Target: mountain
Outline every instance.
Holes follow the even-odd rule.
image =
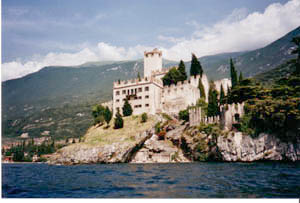
[[[296,47],[291,41],[293,37],[300,35],[300,26],[284,36],[268,45],[262,48],[251,51],[245,52],[240,52],[224,54],[217,55],[211,56],[207,56],[199,58],[204,70],[211,79],[218,79],[226,77],[229,77],[230,72],[229,69],[229,60],[231,56],[235,62],[235,66],[238,71],[242,71],[244,76],[249,77],[268,71],[280,65],[286,61],[296,56],[290,55],[291,51]]]
[[[42,135],[46,131],[50,131],[50,135],[56,138],[77,137],[84,134],[86,129],[92,124],[91,108],[95,104],[110,100],[112,96],[112,84],[119,79],[124,80],[136,77],[138,71],[142,76],[143,72],[143,59],[131,61],[113,61],[91,62],[86,63],[79,66],[69,67],[55,66],[43,68],[39,71],[18,79],[9,80],[2,83],[2,135],[6,138],[14,138],[24,133],[29,133],[29,136],[38,137]],[[234,59],[237,70],[242,70],[244,75],[250,77],[271,70],[291,58],[290,53],[294,46],[291,42],[292,37],[300,34],[300,26],[278,40],[263,48],[251,51],[245,52],[226,53],[199,58],[205,73],[207,74],[210,79],[217,79],[229,77],[229,57]],[[179,62],[173,61],[163,60],[164,67],[177,65]],[[188,74],[191,62],[185,62]]]

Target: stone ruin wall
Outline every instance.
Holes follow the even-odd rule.
[[[239,120],[236,120],[235,115],[238,114],[240,119],[244,114],[244,103],[239,103],[237,104],[231,104],[225,105],[221,107],[221,112],[220,116],[206,117],[204,117],[201,113],[201,109],[200,107],[189,109],[189,120],[190,126],[196,126],[202,123],[208,124],[209,123],[220,123],[222,129],[225,130],[231,130],[233,124],[239,122]]]

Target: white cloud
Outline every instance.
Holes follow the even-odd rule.
[[[190,60],[191,56],[191,52],[195,53],[198,57],[206,55],[215,54],[225,52],[231,52],[249,50],[259,48],[268,44],[300,25],[300,0],[291,0],[285,4],[275,3],[268,6],[263,13],[255,12],[247,15],[247,10],[241,9],[234,10],[226,19],[212,26],[201,29],[197,29],[192,35],[190,39],[182,41],[173,45],[172,47],[164,50],[164,56],[169,59],[177,60],[181,59],[186,60]]]
[[[199,57],[201,56],[226,52],[242,51],[252,49],[259,48],[277,39],[300,25],[300,0],[292,0],[283,5],[278,3],[270,4],[263,13],[256,12],[248,14],[246,9],[236,9],[224,20],[209,27],[204,27],[195,21],[191,21],[187,24],[192,26],[196,29],[189,38],[177,38],[170,36],[159,35],[157,39],[174,44],[170,47],[159,47],[163,52],[163,57],[172,60],[190,60],[192,51]],[[15,78],[21,77],[33,72],[37,71],[46,66],[55,65],[79,65],[88,61],[119,60],[129,60],[142,57],[145,50],[150,50],[154,48],[141,45],[134,46],[129,48],[114,46],[100,41],[95,48],[82,48],[81,51],[73,53],[50,53],[45,56],[36,57],[30,61],[24,63],[17,61],[10,62],[2,64],[2,81]],[[106,16],[99,15],[98,21]]]
[[[24,63],[19,61],[15,61],[2,64],[2,81],[22,77],[33,72],[39,71],[41,69],[46,66],[73,66],[80,65],[86,62],[93,61],[118,60],[124,60],[135,59],[139,57],[142,57],[144,50],[149,50],[153,47],[147,47],[139,45],[137,46],[128,48],[112,46],[104,42],[100,42],[95,49],[85,48],[78,52],[74,53],[55,53],[51,52],[45,56],[34,56],[32,60]]]

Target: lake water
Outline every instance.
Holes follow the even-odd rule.
[[[36,198],[40,197],[47,198],[136,198],[249,198],[300,198],[300,163],[259,162],[257,163],[225,163],[205,162],[203,163],[167,164],[113,164],[107,165],[103,164],[89,165],[63,166],[58,166],[43,164],[2,164],[2,197],[7,198]]]

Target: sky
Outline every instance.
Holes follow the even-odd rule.
[[[2,76],[2,81],[22,77],[30,73],[35,72],[46,66],[54,65],[73,66],[92,61],[119,60],[132,60],[142,58],[145,50],[151,50],[157,47],[163,51],[163,57],[170,60],[182,60],[187,61],[191,59],[191,53],[195,53],[198,57],[220,53],[251,50],[263,47],[294,29],[300,26],[300,0],[194,0],[153,0],[149,1],[143,0],[84,0],[2,0],[2,66],[1,70]]]

